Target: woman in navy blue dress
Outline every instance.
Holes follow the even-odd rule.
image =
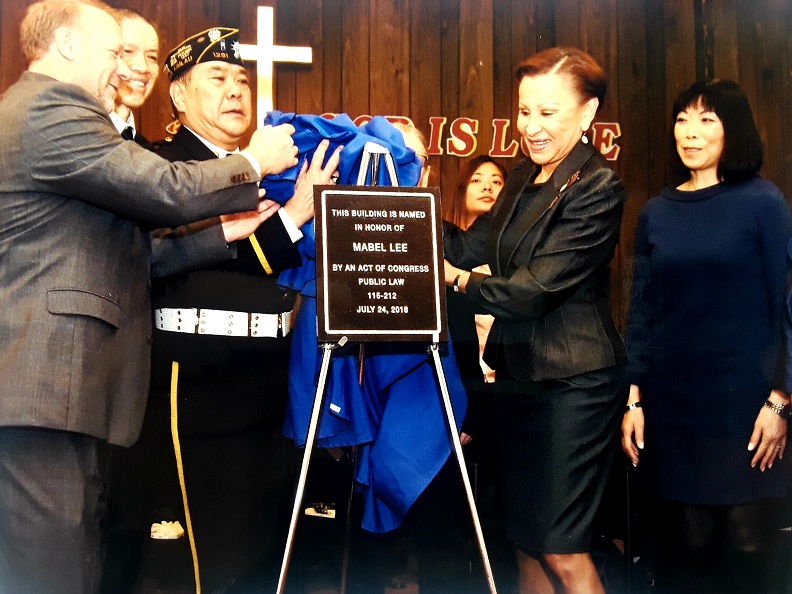
[[[762,552],[765,541],[769,498],[783,496],[787,482],[786,461],[781,462],[786,442],[789,395],[783,371],[782,326],[787,269],[785,249],[792,233],[792,218],[780,189],[757,175],[762,163],[762,146],[745,93],[732,81],[697,82],[679,96],[673,108],[674,165],[686,178],[679,186],[666,188],[642,208],[636,232],[634,274],[628,333],[630,393],[622,425],[622,447],[636,468],[639,481],[654,498],[653,516],[661,519],[651,537],[658,545],[659,584],[666,592],[761,592]]]

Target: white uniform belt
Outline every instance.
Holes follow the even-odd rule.
[[[273,338],[287,335],[291,329],[291,323],[292,311],[277,314],[257,313],[195,308],[162,308],[155,310],[154,315],[155,328],[163,331],[224,336],[251,337],[268,337]]]

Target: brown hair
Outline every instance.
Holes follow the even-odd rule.
[[[603,70],[591,55],[577,48],[569,47],[554,47],[542,51],[521,63],[516,70],[516,77],[519,82],[525,77],[531,77],[547,74],[565,74],[571,77],[576,91],[580,98],[582,103],[592,98],[597,98],[599,102],[598,109],[602,106],[607,88],[607,78]]]
[[[486,163],[491,163],[497,167],[505,181],[506,175],[506,171],[503,166],[488,155],[480,155],[467,161],[460,169],[458,176],[458,181],[451,199],[442,202],[443,219],[461,228],[465,225],[468,214],[466,204],[466,197],[467,189],[474,174],[480,166]]]
[[[108,12],[112,11],[109,6],[98,0],[41,0],[29,6],[20,26],[20,42],[24,56],[29,63],[39,59],[47,52],[54,39],[54,32],[61,27],[69,27],[75,25],[79,17],[81,6],[86,5],[95,7]]]

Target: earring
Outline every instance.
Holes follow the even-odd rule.
[[[585,132],[584,130],[581,138],[581,142],[585,144],[588,144],[589,140],[586,134],[586,130]]]

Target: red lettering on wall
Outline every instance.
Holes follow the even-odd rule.
[[[512,139],[508,147],[505,146],[507,132],[510,125],[510,120],[506,119],[492,119],[493,131],[493,143],[488,156],[495,157],[514,157],[518,149],[518,143]]]
[[[621,136],[620,126],[618,122],[597,122],[592,125],[593,133],[593,146],[599,150],[607,160],[613,161],[617,160],[621,147],[613,142]]]
[[[447,153],[455,156],[464,157],[470,156],[476,149],[477,146],[478,120],[469,118],[461,117],[454,120],[450,125],[449,132],[451,136],[447,139],[446,146]]]
[[[447,121],[447,117],[429,117],[430,129],[430,134],[428,150],[428,155],[443,155],[442,142],[442,138],[443,130]]]
[[[460,116],[450,124],[446,141],[446,153],[458,157],[468,157],[476,151],[479,120]],[[520,137],[518,141],[513,139],[505,146],[509,139],[508,132],[512,121],[504,118],[494,118],[492,122],[493,130],[493,141],[488,155],[493,157],[512,158],[520,151],[526,156],[530,155],[524,138]],[[617,161],[621,148],[615,141],[622,135],[619,122],[597,122],[592,124],[592,145],[601,152],[607,160]],[[443,137],[448,118],[440,116],[429,117],[429,127],[428,154],[435,156],[443,155]],[[391,123],[413,124],[412,120],[405,116],[384,116]],[[359,115],[353,121],[358,126],[365,124],[373,118],[369,115]],[[338,114],[323,112],[322,117],[331,119]]]

